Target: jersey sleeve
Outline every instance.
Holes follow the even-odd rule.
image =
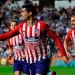
[[[45,23],[43,24],[44,26],[44,28],[47,34],[53,39],[54,39],[57,45],[60,50],[62,56],[66,56],[65,50],[62,42],[55,32],[51,30],[49,25]]]
[[[20,24],[16,26],[17,27],[12,30],[3,34],[0,34],[0,41],[6,40],[19,34],[19,29],[22,27],[23,23],[24,22],[20,23]]]
[[[64,39],[67,43],[68,42],[71,40],[70,36],[70,32],[68,32],[65,37]]]

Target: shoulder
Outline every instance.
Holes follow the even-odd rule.
[[[69,36],[67,38],[71,36],[74,29],[70,29],[67,33],[66,36]]]
[[[49,25],[47,23],[41,20],[38,20],[39,23],[47,25],[45,24]]]
[[[22,25],[27,22],[25,21],[23,21],[20,23]]]
[[[26,22],[27,21],[23,21],[17,25],[16,29],[21,29]]]
[[[68,34],[73,33],[71,32],[75,29],[71,29],[67,32]]]
[[[49,27],[49,25],[45,22],[41,20],[37,21],[39,22],[41,26],[45,27]]]

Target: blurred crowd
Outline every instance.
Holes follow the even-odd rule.
[[[63,41],[65,36],[67,32],[68,32],[71,27],[70,22],[70,18],[73,13],[75,13],[75,7],[71,8],[71,6],[69,6],[69,7],[65,9],[66,8],[59,7],[59,10],[58,10],[54,7],[50,5],[51,6],[47,6],[45,5],[40,12],[39,7],[37,4],[35,4],[37,12],[37,14],[36,18],[39,19],[43,20],[44,21],[49,24],[51,29],[56,32],[56,33],[61,39],[63,43]],[[9,0],[7,0],[5,4],[1,6],[0,7],[0,34],[5,33],[9,31],[9,27],[12,20],[12,19],[16,19],[18,22],[19,24],[22,20],[21,15],[20,16],[21,9],[20,4],[19,6],[18,1],[14,0],[15,1]],[[5,57],[9,54],[7,43],[6,39],[5,41],[0,41],[0,56]],[[59,49],[54,41],[54,40],[51,39],[50,42],[51,40],[51,49],[56,51],[53,51],[53,57],[56,57],[61,56],[60,50]],[[69,44],[69,49],[72,49],[71,44]],[[11,4],[11,9],[10,7]]]

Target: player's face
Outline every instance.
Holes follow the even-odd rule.
[[[10,27],[11,31],[12,30],[17,26],[17,23],[15,22],[11,22]]]
[[[22,15],[22,20],[28,20],[30,18],[31,14],[31,12],[27,12],[26,8],[22,8],[21,17]]]
[[[71,17],[71,24],[74,29],[75,27],[75,16]]]

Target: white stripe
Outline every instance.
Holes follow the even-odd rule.
[[[22,29],[24,31],[25,31],[26,23],[24,23]]]
[[[19,41],[17,40],[19,39],[17,35],[15,38],[16,38],[16,44],[17,46]]]
[[[26,24],[26,23],[24,23],[23,26],[22,31],[27,31],[25,30]],[[24,33],[22,35],[24,39],[25,40],[24,36],[25,38],[25,32],[21,32]]]
[[[45,51],[45,47],[43,43],[41,43],[41,44],[43,55],[42,57],[44,58],[46,56]]]
[[[21,60],[20,54],[18,50],[18,60]]]
[[[32,45],[31,49],[32,47],[32,52],[34,60],[35,63],[36,61],[36,57],[34,45]]]
[[[28,53],[29,55],[30,63],[32,63],[32,59],[29,47],[27,47]]]
[[[32,36],[35,37],[35,24],[32,28]]]
[[[12,38],[10,38],[10,43],[12,46]]]
[[[15,45],[14,39],[15,37],[12,38],[13,46]]]

